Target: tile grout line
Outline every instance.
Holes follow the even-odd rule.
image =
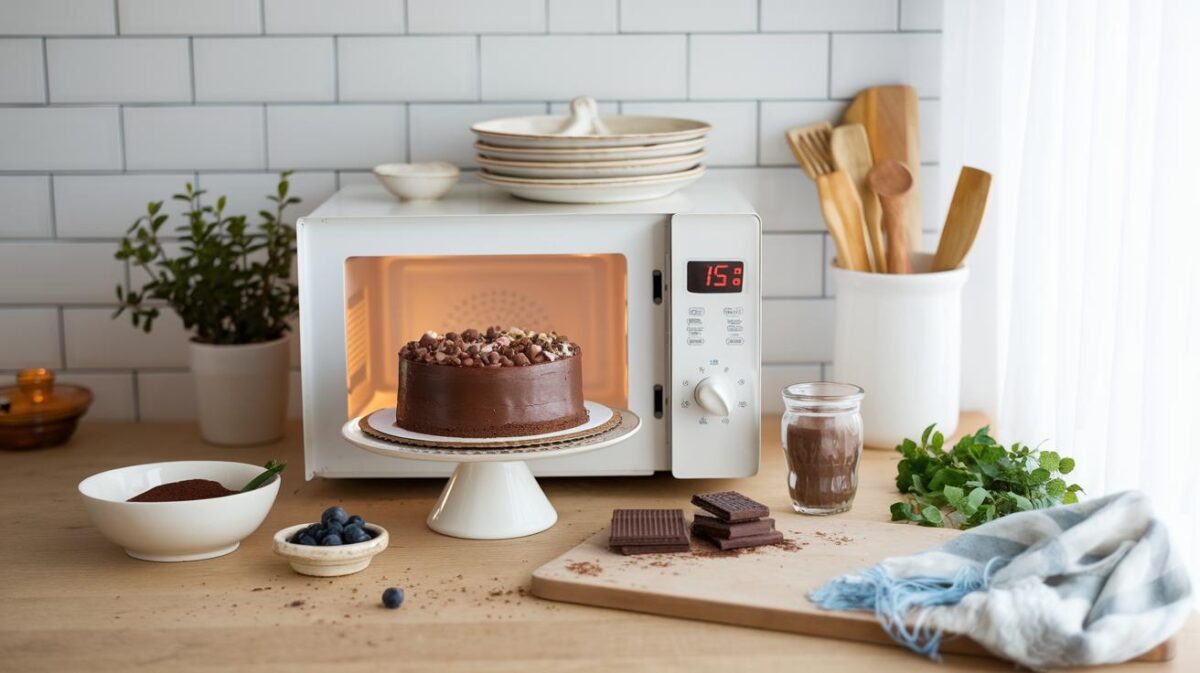
[[[121,34],[120,17],[119,4],[119,0],[113,0],[113,7],[114,25],[115,35],[120,36]]]
[[[269,132],[267,104],[263,103],[261,106],[261,118],[263,141],[263,153],[264,171],[270,172],[271,167],[269,149]]]
[[[260,31],[259,35],[266,35],[266,21],[265,0],[258,0],[259,9]]]
[[[340,59],[339,55],[340,43],[340,35],[333,35],[333,51],[332,55],[333,63],[334,91],[334,103],[341,103],[340,94]]]
[[[43,64],[43,78],[44,90],[43,94],[44,102],[46,106],[50,105],[50,83],[48,57],[48,39],[42,36],[41,42]]]
[[[55,201],[55,174],[47,175],[48,181],[49,210],[51,231],[50,231],[52,239],[58,240],[57,221],[57,213]]]
[[[117,105],[118,117],[118,140],[120,148],[121,160],[121,172],[124,173],[127,169],[127,159],[126,142],[124,105]]]
[[[191,102],[194,106],[196,102],[196,82],[195,67],[194,44],[194,37],[188,36],[187,40],[188,48],[189,70],[189,79]]]

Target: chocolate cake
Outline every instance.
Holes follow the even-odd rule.
[[[396,418],[398,427],[426,434],[456,437],[505,437],[541,434],[579,426],[589,419],[583,403],[581,350],[563,335],[494,326],[483,332],[475,329],[445,333],[428,332],[417,341],[408,342],[399,353],[399,379]]]

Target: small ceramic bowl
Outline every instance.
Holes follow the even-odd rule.
[[[460,171],[457,166],[443,161],[407,164],[401,163],[377,165],[373,170],[374,174],[387,190],[402,200],[436,200],[445,195],[459,179]]]
[[[260,465],[215,461],[178,461],[131,466],[102,472],[83,480],[78,487],[93,523],[105,537],[123,548],[132,557],[148,561],[169,562],[200,560],[222,556],[235,551],[241,542],[259,527],[271,509],[280,487],[279,474],[255,490],[211,499],[171,502],[126,502],[130,498],[162,484],[190,479],[207,479],[219,482],[228,489],[238,490],[264,470]]]
[[[363,527],[376,534],[374,538],[365,542],[334,546],[313,546],[296,544],[288,541],[298,532],[313,524],[303,523],[277,531],[273,539],[273,546],[275,553],[286,558],[294,571],[300,574],[321,577],[332,577],[352,574],[362,571],[370,565],[372,558],[386,549],[389,543],[388,533],[383,527],[366,522]]]

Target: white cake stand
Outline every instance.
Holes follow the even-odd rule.
[[[483,449],[461,448],[440,448],[412,445],[378,439],[367,433],[361,427],[362,417],[352,419],[343,426],[342,435],[353,445],[380,455],[403,459],[458,463],[427,519],[427,525],[436,532],[453,537],[472,539],[506,539],[528,536],[552,527],[557,522],[557,513],[525,463],[530,460],[561,457],[607,447],[630,437],[640,429],[641,419],[631,411],[620,409],[621,419],[618,425],[599,434],[553,444]],[[597,406],[604,407],[588,401],[589,411]]]

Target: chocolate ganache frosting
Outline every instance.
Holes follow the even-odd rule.
[[[396,415],[397,426],[416,432],[451,437],[506,437],[540,434],[585,424],[589,416],[583,404],[581,350],[563,335],[512,328],[505,330],[495,325],[482,332],[472,329],[440,335],[432,331],[405,345],[399,353],[399,382]]]

